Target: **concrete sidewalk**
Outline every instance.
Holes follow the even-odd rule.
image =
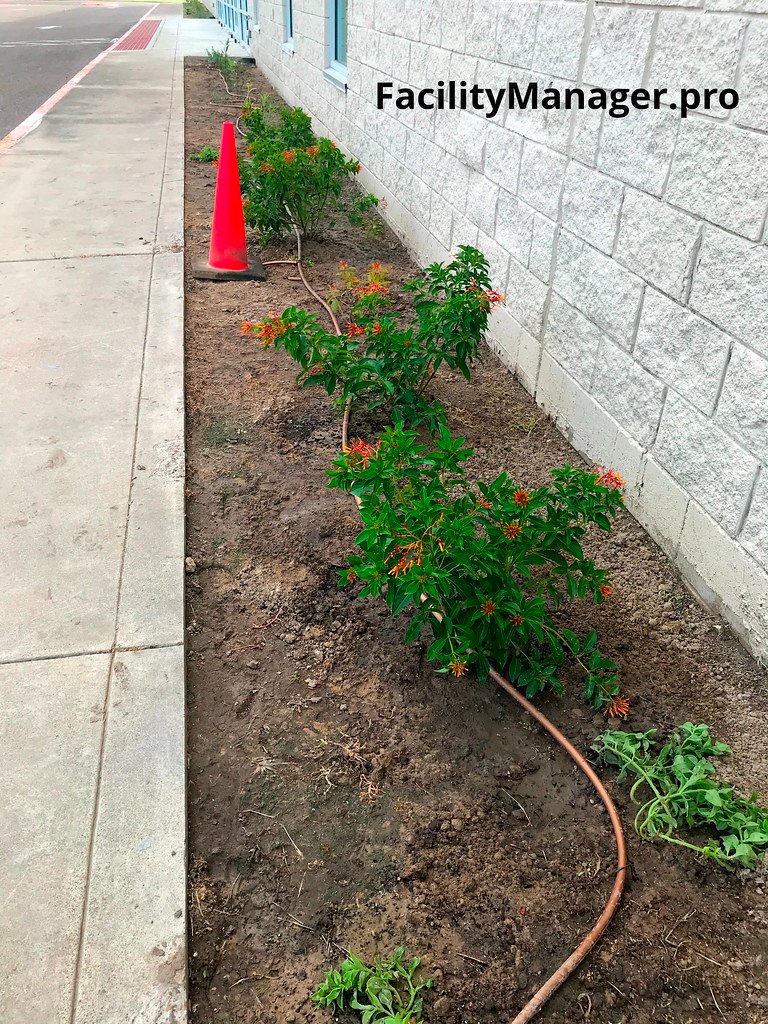
[[[4,779],[0,860],[0,1019],[6,1024],[179,1024],[186,1019],[186,923],[183,562],[184,554],[183,346],[183,57],[223,43],[217,23],[181,20],[179,7],[164,4],[151,13],[162,25],[147,51],[111,53],[45,117],[40,126],[0,159],[0,305],[4,311],[0,350],[0,553],[5,575],[0,600],[0,738]]]

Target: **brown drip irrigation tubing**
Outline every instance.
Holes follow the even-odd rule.
[[[628,865],[625,840],[620,818],[614,803],[603,783],[584,757],[547,717],[530,702],[502,675],[491,668],[490,675],[494,682],[519,704],[531,717],[535,719],[566,752],[591,783],[607,811],[613,831],[617,856],[617,866],[612,890],[603,910],[596,922],[577,947],[538,990],[510,1024],[525,1024],[533,1019],[553,995],[584,960],[599,940],[615,914],[623,893]],[[328,304],[308,283],[302,267],[300,233],[293,223],[298,245],[298,256],[295,262],[305,288],[327,312],[338,336],[341,331],[336,317]],[[351,402],[345,408],[342,424],[342,446],[347,448]],[[354,496],[359,508],[360,499]]]

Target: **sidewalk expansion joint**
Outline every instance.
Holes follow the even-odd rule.
[[[165,643],[130,645],[123,645],[69,652],[62,652],[49,654],[33,655],[26,657],[6,659],[0,658],[0,666],[8,666],[50,661],[65,660],[74,658],[158,650],[184,646],[184,640]]]

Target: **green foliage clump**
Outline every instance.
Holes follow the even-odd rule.
[[[205,145],[199,152],[190,155],[190,160],[197,162],[213,162],[218,160],[218,151],[209,146]]]
[[[330,139],[315,136],[310,117],[300,108],[278,108],[267,98],[257,104],[247,103],[241,112],[241,123],[246,134],[246,156],[241,162],[241,182],[246,220],[249,225],[258,229],[263,241],[286,234],[294,223],[304,238],[316,234],[323,218],[336,212],[345,215],[351,223],[364,226],[369,223],[367,213],[379,203],[375,195],[361,195],[352,184],[361,167],[356,160],[348,159]]]
[[[352,556],[340,582],[363,581],[360,597],[385,595],[392,614],[414,610],[404,638],[411,643],[426,627],[434,636],[427,656],[438,661],[441,670],[460,678],[471,666],[483,680],[493,665],[532,698],[545,689],[564,690],[557,672],[568,656],[583,669],[585,698],[596,707],[610,705],[618,691],[616,665],[599,651],[594,630],[582,638],[554,622],[553,612],[565,599],[588,598],[599,604],[613,592],[605,571],[586,556],[580,543],[591,523],[607,531],[622,502],[618,474],[581,470],[567,465],[552,471],[552,483],[528,491],[503,473],[489,484],[471,482],[462,465],[473,454],[444,427],[437,434],[433,451],[419,443],[416,433],[397,426],[386,430],[378,446],[357,441],[338,458],[329,474],[331,486],[347,490],[358,498],[363,529],[356,539],[360,554]]]
[[[415,976],[421,961],[417,957],[405,963],[406,949],[401,946],[396,949],[391,957],[377,961],[371,968],[351,953],[343,962],[339,970],[331,970],[311,998],[315,1006],[328,1007],[338,1010],[350,1009],[359,1011],[362,1024],[424,1024],[418,1018],[422,1011],[423,1001],[419,993],[433,985],[432,980],[418,981]]]
[[[619,779],[632,778],[631,799],[640,806],[634,820],[635,831],[647,840],[662,840],[693,851],[727,868],[743,867],[754,869],[762,858],[768,845],[768,808],[760,806],[754,793],[747,799],[737,796],[732,787],[715,779],[716,767],[709,758],[719,758],[732,752],[726,744],[712,740],[707,725],[687,722],[671,733],[662,744],[657,739],[655,729],[641,734],[609,730],[598,737],[593,746],[603,762],[620,767]],[[702,845],[680,838],[679,832],[687,828],[712,830],[717,834]]]
[[[220,72],[227,86],[237,83],[242,76],[243,70],[242,66],[239,61],[228,54],[229,40],[228,40],[223,50],[215,48],[211,48],[207,50],[207,60],[212,67]]]
[[[395,423],[426,424],[433,432],[445,421],[442,407],[428,400],[424,392],[442,363],[461,372],[467,379],[493,307],[503,298],[491,289],[487,261],[477,249],[463,245],[454,259],[446,264],[435,263],[403,286],[413,297],[415,316],[405,325],[394,315],[386,273],[380,263],[373,263],[361,278],[355,268],[341,262],[339,284],[330,297],[337,309],[350,306],[345,332],[340,337],[322,326],[315,315],[294,306],[257,324],[245,324],[243,329],[254,329],[264,344],[284,348],[301,367],[298,381],[305,386],[322,385],[344,407],[349,401],[370,411],[386,407]]]

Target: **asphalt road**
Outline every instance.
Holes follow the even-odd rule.
[[[151,4],[125,3],[64,2],[57,0],[0,0],[0,140],[20,123],[99,53],[121,36],[150,9]]]

